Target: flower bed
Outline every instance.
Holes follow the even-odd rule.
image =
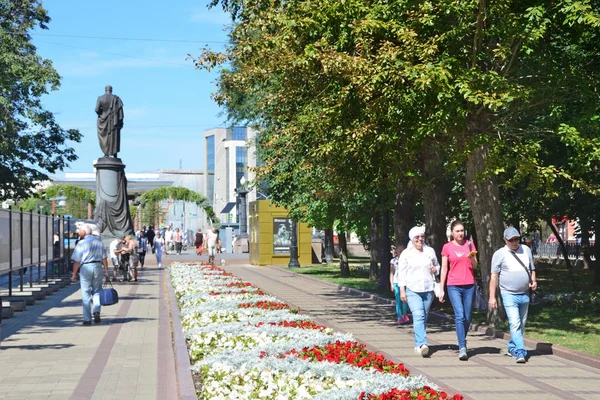
[[[258,288],[214,266],[175,263],[170,268],[171,279],[181,310],[182,323],[194,371],[201,384],[198,396],[205,399],[446,399],[461,399],[460,394],[450,398],[421,376],[411,376],[403,364],[396,364],[378,354],[368,351],[349,334],[342,334],[317,324],[309,317],[272,296],[267,295]]]

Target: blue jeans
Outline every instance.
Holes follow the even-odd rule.
[[[427,344],[426,335],[426,324],[428,313],[434,297],[434,291],[424,292],[414,292],[407,288],[406,289],[407,301],[413,317],[414,343],[416,347]]]
[[[101,307],[99,294],[102,289],[102,285],[104,273],[103,266],[99,263],[90,263],[81,265],[80,272],[80,284],[82,296],[83,310],[83,317],[84,321],[92,321],[91,306],[93,302],[94,312],[100,312]]]
[[[511,339],[508,343],[508,353],[512,355],[514,351],[521,351],[525,352],[523,337],[527,318],[530,299],[528,293],[519,294],[503,293],[502,291],[501,295],[510,327]]]
[[[472,308],[476,287],[474,283],[469,285],[451,285],[447,286],[447,291],[454,311],[455,317],[456,332],[457,336],[459,349],[462,348],[466,348],[466,337],[469,330],[472,312]]]
[[[408,305],[402,301],[401,302],[400,295],[400,289],[398,285],[399,284],[394,283],[393,288],[394,286],[394,292],[396,304],[396,311],[398,319],[407,314],[408,310]]]

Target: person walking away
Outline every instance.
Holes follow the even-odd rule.
[[[172,231],[170,225],[166,230],[164,234],[165,246],[165,254],[168,255],[170,250],[171,251],[172,251],[174,247],[174,232]]]
[[[155,250],[155,254],[158,268],[161,269],[162,267],[162,256],[164,251],[165,243],[164,238],[162,238],[160,232],[157,232],[154,241],[154,245],[153,249]]]
[[[137,268],[139,261],[137,249],[137,241],[132,238],[130,234],[125,237],[125,242],[121,252],[122,255],[125,254],[129,256],[129,267],[131,274],[131,279],[133,282],[137,282]]]
[[[180,255],[182,250],[183,244],[183,236],[179,228],[176,228],[175,230],[174,237],[176,252],[179,256]]]
[[[400,299],[400,288],[398,284],[399,274],[398,262],[400,253],[400,248],[395,248],[393,253],[393,257],[390,263],[390,280],[391,290],[394,292],[396,305],[397,321],[400,324],[406,324],[410,321],[407,314],[408,312],[408,306],[405,302]]]
[[[102,271],[104,270],[107,281],[109,278],[107,255],[106,251],[100,239],[92,235],[92,227],[88,224],[83,224],[79,230],[80,241],[74,250],[71,259],[73,262],[73,270],[71,279],[74,283],[77,279],[77,273],[79,272],[83,311],[83,326],[91,326],[92,312],[91,308],[93,304],[93,317],[96,324],[101,322],[100,311],[101,313],[101,307],[99,294],[102,289]]]
[[[121,247],[123,240],[120,238],[116,238],[109,244],[109,253],[110,257],[113,267],[113,282],[117,282],[117,275],[119,267],[119,259]]]
[[[452,240],[444,245],[442,249],[442,267],[441,272],[439,301],[444,303],[444,288],[447,283],[447,290],[455,315],[455,326],[459,350],[459,360],[466,361],[468,359],[466,338],[470,327],[473,303],[476,290],[474,270],[477,266],[476,249],[471,240],[465,240],[464,226],[461,221],[456,220],[450,225]]]
[[[207,237],[207,242],[209,258],[209,264],[215,265],[214,264],[216,252],[216,248],[218,240],[218,233],[214,227],[208,232]]]
[[[434,296],[434,290],[435,275],[439,274],[439,264],[434,250],[430,247],[424,245],[424,228],[416,226],[409,231],[409,237],[413,245],[401,253],[398,262],[399,273],[398,284],[400,288],[400,298],[402,302],[407,302],[413,317],[414,339],[415,351],[423,357],[429,357],[429,351],[426,336],[426,324],[428,315]]]
[[[144,268],[145,256],[147,252],[148,248],[148,241],[145,235],[144,231],[139,231],[137,236],[138,244],[137,249],[139,260],[139,264],[142,269]]]
[[[204,240],[203,235],[200,228],[195,235],[195,240],[194,244],[196,249],[196,254],[200,256],[202,255],[202,251],[203,243]]]
[[[516,359],[516,363],[525,363],[527,359],[527,352],[524,347],[524,342],[523,338],[530,300],[530,292],[537,289],[536,274],[531,250],[525,245],[520,244],[520,235],[517,229],[513,227],[507,227],[503,233],[505,246],[495,252],[492,258],[491,275],[489,290],[489,306],[493,309],[497,308],[496,289],[499,282],[500,292],[510,327],[511,339],[508,343],[508,354]]]
[[[146,236],[148,243],[148,247],[149,245],[152,249],[152,253],[154,253],[155,252],[154,247],[154,239],[156,235],[152,225],[150,225],[146,234]]]

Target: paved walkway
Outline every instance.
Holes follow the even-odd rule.
[[[431,358],[424,358],[414,353],[412,327],[399,325],[395,322],[395,312],[389,304],[382,304],[367,298],[361,298],[342,290],[336,285],[293,273],[289,270],[272,267],[256,267],[245,265],[228,265],[224,268],[239,277],[252,283],[289,304],[300,308],[302,312],[313,316],[321,323],[337,330],[352,333],[360,341],[367,344],[370,349],[381,353],[391,360],[404,363],[413,375],[423,374],[450,394],[460,393],[466,397],[478,400],[524,398],[529,400],[540,399],[600,399],[600,370],[552,355],[541,355],[531,350],[528,364],[516,364],[512,358],[505,355],[506,341],[471,332],[468,339],[470,359],[466,362],[459,361],[454,326],[440,320],[428,325],[428,340],[432,354]]]
[[[137,284],[115,283],[121,301],[116,305],[102,308],[102,324],[82,327],[81,297],[78,283],[68,286],[3,322],[2,345],[0,352],[0,399],[134,399],[138,400],[179,398],[174,354],[172,344],[169,305],[163,270],[157,270],[151,260],[141,273]]]
[[[137,284],[116,284],[121,299],[117,305],[103,308],[101,325],[81,326],[81,299],[78,283],[68,286],[3,322],[2,345],[0,352],[0,399],[191,399],[195,397],[178,315],[170,306],[174,301],[164,271],[157,270],[151,256]],[[470,359],[467,363],[458,361],[453,325],[441,321],[428,327],[428,338],[433,355],[427,360],[413,353],[412,327],[396,325],[391,305],[359,297],[342,290],[336,285],[293,273],[285,269],[248,266],[244,259],[227,259],[225,269],[315,317],[319,322],[340,331],[351,332],[357,339],[396,362],[404,362],[413,375],[423,374],[449,393],[460,393],[472,399],[506,399],[524,397],[528,399],[600,399],[600,370],[555,356],[540,355],[533,352],[528,365],[518,365],[509,357],[502,355],[506,347],[506,342],[476,333],[469,334]],[[188,255],[166,257],[165,262],[204,259]]]

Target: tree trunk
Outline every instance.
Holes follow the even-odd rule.
[[[373,205],[372,210],[370,230],[370,262],[369,279],[373,281],[377,279],[378,273],[378,261],[379,231],[379,215],[377,211],[376,205]]]
[[[379,281],[378,286],[382,288],[389,287],[390,263],[391,259],[390,226],[390,212],[387,208],[382,211],[382,226],[380,258],[381,266],[381,272]]]
[[[443,246],[447,241],[446,232],[446,221],[445,206],[446,186],[444,178],[443,159],[440,151],[438,151],[431,146],[427,146],[423,154],[424,166],[423,199],[426,230],[426,243],[434,249],[439,260],[441,261],[441,250]]]
[[[502,236],[504,228],[502,216],[499,192],[499,188],[494,177],[485,175],[489,146],[485,144],[475,148],[469,156],[466,165],[465,194],[472,213],[478,240],[477,247],[485,297],[489,297],[489,283],[491,272],[491,260],[494,252],[503,246]],[[497,290],[498,309],[493,310],[488,308],[487,323],[495,327],[504,315],[504,310],[501,301],[499,290]]]
[[[590,224],[586,221],[582,220],[580,221],[581,231],[581,250],[583,258],[583,269],[586,270],[592,267],[591,253],[590,244],[590,233],[589,235],[590,228]]]
[[[568,257],[568,252],[565,244],[556,227],[552,221],[553,220],[547,220],[547,223],[550,228],[556,237],[564,260],[570,275],[572,275],[572,270],[573,266],[572,266]]]
[[[594,270],[594,285],[600,286],[600,245],[598,245],[598,238],[600,230],[600,215],[598,214],[598,210],[596,210],[595,221],[594,225],[595,239],[595,243],[593,247],[593,252],[595,257],[595,261],[591,264]]]
[[[346,231],[338,231],[338,239],[340,255],[340,271],[341,277],[350,277],[350,272],[348,260],[348,255],[346,235]]]
[[[407,234],[414,224],[414,194],[412,190],[408,185],[398,182],[396,198],[394,208],[394,213],[393,217],[394,221],[394,227],[396,247],[401,251],[405,249],[409,239]]]
[[[333,228],[329,228],[324,231],[325,235],[324,239],[325,243],[325,261],[328,265],[329,264],[333,263],[334,242],[333,241]]]

